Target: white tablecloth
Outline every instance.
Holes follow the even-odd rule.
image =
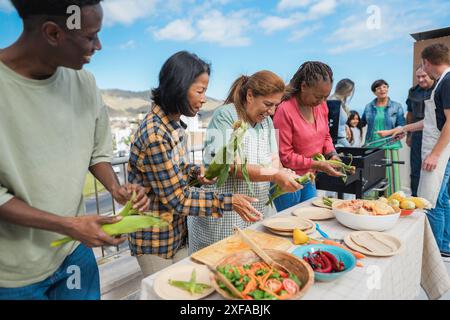
[[[438,299],[450,289],[450,280],[440,254],[427,219],[423,212],[417,211],[410,216],[401,218],[394,228],[386,232],[399,238],[403,243],[403,249],[397,256],[382,258],[367,257],[360,261],[364,264],[363,268],[358,267],[333,282],[315,282],[314,284],[302,299],[309,300],[346,299],[350,300],[401,299],[415,299],[419,294],[421,284],[430,299]],[[351,230],[341,225],[336,219],[319,222],[321,228],[332,238],[343,239]],[[153,281],[159,272],[143,279],[141,287],[141,300],[149,300],[160,299],[153,289]],[[296,207],[310,206],[310,201],[281,212],[280,215],[289,215]],[[250,228],[261,231],[265,231],[260,221]],[[213,293],[206,299],[223,299],[218,293]],[[176,264],[194,264],[189,257]],[[321,237],[316,232],[312,237]],[[294,250],[297,246],[293,246],[289,251]]]

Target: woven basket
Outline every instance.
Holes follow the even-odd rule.
[[[289,299],[291,300],[297,300],[304,296],[314,282],[314,272],[310,266],[304,261],[285,251],[269,249],[263,250],[275,261],[277,262],[297,276],[301,283],[301,287],[298,293]],[[216,269],[219,267],[229,264],[233,266],[237,266],[254,263],[254,262],[263,261],[251,250],[244,250],[228,255],[218,262],[214,267]],[[210,276],[214,287],[219,294],[226,299],[231,300],[240,300],[240,299],[230,295],[229,293],[220,288],[217,282],[216,276],[211,271]]]

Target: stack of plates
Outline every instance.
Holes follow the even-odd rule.
[[[347,235],[344,240],[345,244],[350,248],[354,250],[362,253],[366,255],[378,257],[387,257],[392,256],[397,254],[401,251],[402,247],[402,242],[397,238],[391,235],[384,233],[372,231],[359,231],[357,232],[353,232]]]
[[[307,234],[310,234],[316,231],[316,227],[314,222],[310,220],[294,216],[283,216],[281,217],[276,217],[268,219],[263,221],[263,225],[271,232],[278,235],[285,236],[293,236],[293,229],[299,229],[303,231]]]

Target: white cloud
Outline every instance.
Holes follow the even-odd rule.
[[[14,8],[10,2],[9,0],[0,0],[0,11],[8,12],[12,12],[14,9]]]
[[[306,21],[314,21],[331,14],[335,11],[337,4],[336,0],[315,0],[313,1],[281,1],[278,6],[286,6],[295,4],[298,6],[305,7],[304,12],[296,12],[287,16],[269,16],[260,21],[259,26],[268,34],[278,31],[284,30],[300,24]],[[294,32],[291,36],[291,39],[300,38],[298,32]]]
[[[323,16],[328,15],[333,13],[337,5],[337,4],[336,0],[321,0],[310,7],[308,14],[308,15],[311,19],[315,19]]]
[[[163,28],[159,30],[152,32],[157,40],[166,40],[185,41],[193,39],[196,35],[196,31],[194,29],[190,20],[179,19],[171,22]]]
[[[352,50],[362,50],[376,47],[380,45],[394,40],[409,39],[409,33],[432,26],[433,20],[429,17],[425,15],[419,18],[416,11],[405,12],[401,12],[392,8],[387,7],[383,7],[381,17],[381,27],[378,29],[368,28],[366,22],[369,15],[365,14],[353,15],[341,22],[341,26],[325,40],[329,43],[337,45],[328,51],[331,53],[337,54]]]
[[[155,13],[158,0],[109,0],[103,2],[102,5],[104,9],[105,24],[109,26],[119,23],[120,24],[129,25],[133,24],[136,20],[149,17]]]
[[[260,27],[264,29],[266,33],[270,34],[274,32],[286,29],[300,23],[306,19],[306,16],[302,13],[296,13],[287,17],[270,16],[263,19],[259,24]]]
[[[243,34],[245,30],[250,26],[244,11],[236,12],[224,16],[220,11],[215,10],[204,16],[196,23],[199,30],[199,40],[208,42],[217,43],[223,46],[246,46],[250,44],[250,39]]]
[[[221,12],[217,10],[212,10],[207,14],[203,14],[198,17],[194,15],[189,19],[180,19],[172,21],[163,28],[158,30],[151,30],[155,39],[160,40],[185,41],[197,41],[211,43],[215,43],[225,47],[236,46],[246,46],[250,44],[250,38],[244,35],[250,24],[247,19],[248,15],[246,11],[233,12],[225,15]]]
[[[289,9],[296,9],[298,8],[305,7],[311,3],[311,0],[281,0],[278,5],[277,8],[281,11]]]
[[[129,40],[129,41],[120,45],[120,49],[123,50],[132,49],[136,48],[136,42],[133,40]]]

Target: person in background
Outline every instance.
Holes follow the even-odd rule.
[[[363,131],[362,124],[360,120],[360,116],[358,112],[353,110],[351,110],[346,125],[346,133],[348,141],[350,145],[350,147],[358,147],[358,148],[362,146],[363,136]]]
[[[232,166],[227,180],[224,185],[218,188],[214,186],[207,187],[218,193],[236,193],[251,195],[260,200],[253,205],[266,218],[270,209],[266,205],[269,196],[270,182],[277,184],[285,191],[294,192],[303,187],[294,180],[297,176],[292,170],[280,168],[280,163],[274,126],[271,117],[280,103],[285,91],[285,83],[280,77],[269,71],[260,71],[250,76],[241,76],[233,84],[224,105],[215,110],[206,132],[204,160],[206,165],[210,164],[223,145],[230,139],[234,123],[239,120],[246,122],[250,125],[242,144],[243,150],[248,162],[247,169],[253,192],[253,196],[243,179],[241,168]],[[190,254],[227,237],[233,234],[233,226],[243,229],[253,224],[244,220],[234,211],[224,213],[223,219],[215,219],[208,217],[188,217],[189,249]],[[238,171],[234,177],[234,170]]]
[[[420,121],[424,119],[425,105],[425,100],[429,100],[434,87],[435,81],[431,79],[423,69],[421,65],[416,69],[415,76],[418,84],[409,90],[408,97],[406,101],[407,107],[407,115],[406,120],[407,124],[411,124]],[[419,183],[422,160],[421,156],[422,142],[422,131],[418,131],[414,132],[408,132],[407,136],[406,143],[411,149],[410,155],[411,175],[411,188],[412,196],[417,196],[417,191]]]
[[[103,13],[99,0],[14,0],[12,2],[23,22],[23,32],[17,41],[10,46],[0,50],[0,275],[0,300],[97,300],[101,297],[99,272],[92,246],[120,245],[126,239],[108,236],[102,229],[102,225],[119,221],[121,217],[108,217],[97,215],[86,215],[83,190],[88,172],[101,182],[119,204],[126,204],[134,190],[138,195],[133,206],[141,211],[148,209],[148,200],[142,187],[135,185],[121,186],[111,164],[113,149],[109,118],[93,75],[82,68],[101,47],[98,35],[102,25]],[[81,29],[68,29],[66,22],[69,16],[66,9],[74,4],[80,7]],[[77,240],[55,248],[50,247],[51,242],[61,238],[62,234]],[[79,285],[71,288],[67,285],[74,275],[74,265],[79,276]]]
[[[169,226],[165,228],[151,228],[130,234],[129,243],[132,255],[136,257],[144,276],[148,276],[186,257],[187,253],[186,243],[187,235],[187,215],[221,218],[226,211],[234,211],[241,216],[244,221],[253,222],[260,220],[261,214],[250,204],[258,200],[245,195],[226,193],[219,193],[190,187],[189,183],[195,178],[202,184],[211,184],[215,182],[205,178],[203,174],[204,168],[190,163],[187,150],[186,125],[180,120],[181,116],[193,117],[199,112],[206,100],[206,92],[209,84],[210,66],[194,54],[185,51],[181,51],[171,56],[162,66],[159,76],[159,86],[151,91],[153,103],[151,109],[137,130],[130,148],[129,171],[128,181],[140,184],[148,190],[147,194],[150,200],[150,211],[169,222]]]
[[[328,125],[328,109],[326,101],[331,92],[333,81],[333,73],[330,67],[322,62],[309,61],[302,64],[291,80],[285,97],[275,113],[274,124],[279,133],[279,152],[282,165],[295,171],[299,176],[309,172],[322,171],[329,175],[338,177],[342,174],[327,162],[312,160],[313,155],[321,153],[328,159],[339,159],[331,138]],[[310,199],[316,196],[316,188],[312,183],[308,183],[304,188],[293,193],[285,194],[273,200],[278,212]]]
[[[430,99],[425,101],[425,112],[423,120],[396,129],[379,132],[383,136],[401,136],[408,132],[413,132],[423,130],[422,147],[422,167],[418,190],[418,195],[430,201],[433,208],[426,213],[442,256],[446,261],[450,261],[450,210],[448,185],[450,178],[450,74],[450,62],[449,49],[445,44],[438,43],[426,47],[421,54],[423,70],[437,83],[431,95]]]
[[[327,104],[332,104],[333,100],[339,103],[339,117],[338,134],[336,146],[339,147],[350,147],[347,137],[346,124],[348,117],[349,113],[349,109],[348,104],[352,97],[354,93],[355,89],[355,85],[353,81],[349,79],[342,79],[336,84],[335,93],[328,98]]]
[[[381,137],[377,132],[383,130],[388,130],[405,125],[405,120],[403,108],[401,104],[390,99],[388,95],[389,91],[389,85],[385,80],[381,79],[376,81],[372,84],[371,89],[376,98],[366,106],[361,119],[363,127],[367,125],[366,142],[367,143],[380,139]],[[385,193],[388,196],[401,189],[400,168],[395,162],[399,160],[399,149],[403,147],[399,140],[394,143],[382,146],[385,151],[387,161],[394,161],[393,165],[386,168],[386,177],[388,181],[388,187]],[[383,142],[371,144],[370,148],[377,148],[381,146]]]

